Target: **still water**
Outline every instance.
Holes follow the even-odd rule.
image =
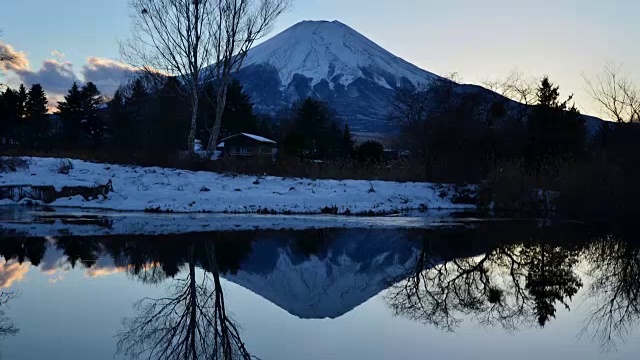
[[[494,359],[580,358],[585,359],[637,359],[640,355],[640,332],[636,327],[640,318],[640,246],[635,229],[592,227],[576,224],[551,224],[538,221],[459,221],[423,228],[331,228],[287,230],[249,230],[188,233],[177,235],[114,235],[76,236],[72,233],[39,236],[2,227],[0,274],[1,302],[0,347],[1,359],[265,359],[405,359],[409,358]]]

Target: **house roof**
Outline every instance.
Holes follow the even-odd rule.
[[[239,133],[234,135],[233,135],[223,139],[220,141],[224,142],[230,139],[240,136],[244,136],[252,139],[259,142],[265,143],[276,144],[276,142],[267,138],[260,136],[252,134],[246,133]]]

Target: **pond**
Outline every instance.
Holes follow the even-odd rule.
[[[67,214],[72,231],[62,231],[57,220],[36,222],[33,214],[10,215],[1,225],[0,300],[0,351],[3,359],[249,359],[394,359],[411,358],[538,359],[542,358],[637,359],[640,352],[640,332],[636,329],[640,315],[640,244],[633,229],[525,220],[424,217],[423,227],[408,219],[375,227],[371,219],[358,226],[356,222],[335,218],[340,227],[331,227],[327,220],[306,229],[301,219],[293,229],[243,228],[236,230],[194,231],[191,226],[181,227],[179,219],[173,219],[177,234],[170,234],[165,230],[154,233],[76,231],[82,226],[104,229],[104,213],[98,221],[82,221],[82,216]],[[84,218],[96,220],[95,213]]]

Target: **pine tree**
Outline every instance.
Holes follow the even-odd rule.
[[[48,111],[47,106],[48,102],[46,94],[40,84],[33,84],[28,93],[28,98],[26,102],[26,117],[32,119],[38,119],[46,117]]]
[[[301,157],[320,159],[325,159],[337,157],[341,152],[343,141],[343,136],[342,132],[338,126],[332,109],[325,103],[308,98],[300,104],[294,105],[293,114],[293,118],[289,122],[287,132],[284,138],[283,143],[284,150],[289,153]]]
[[[552,84],[546,76],[541,82],[537,92],[538,103],[534,108],[528,123],[529,127],[530,138],[526,153],[527,159],[531,162],[537,163],[546,158],[559,156],[564,157],[576,155],[584,150],[585,138],[585,125],[584,120],[574,105],[569,106],[572,96],[568,97],[564,102],[559,102],[559,87]]]
[[[253,104],[251,101],[250,97],[243,89],[242,84],[237,80],[235,80],[229,84],[227,96],[227,101],[225,105],[225,109],[222,120],[222,129],[226,136],[241,132],[245,132],[252,133],[256,131],[257,125],[257,119],[253,111]]]
[[[112,146],[118,150],[123,151],[131,150],[133,147],[131,145],[129,140],[132,135],[130,129],[130,118],[125,108],[125,101],[121,91],[117,90],[107,106],[107,113],[109,125],[108,127]]]
[[[99,111],[104,102],[102,95],[94,83],[89,82],[81,88],[81,90],[84,131],[90,139],[95,149],[101,146],[105,136],[106,130],[103,119]]]
[[[40,84],[33,84],[28,93],[28,97],[26,103],[26,115],[25,128],[23,133],[27,142],[32,146],[38,148],[44,147],[49,136],[50,128],[49,123],[47,106],[48,102],[46,94]]]
[[[1,94],[0,99],[0,137],[1,135],[0,143],[5,144],[10,144],[16,141],[15,137],[17,132],[17,128],[19,124],[18,107],[19,100],[18,99],[18,93],[8,87],[5,92]]]
[[[342,148],[343,156],[348,157],[352,155],[354,148],[354,141],[351,133],[350,128],[348,123],[345,123],[345,126],[342,135],[343,136],[342,143]]]
[[[28,95],[25,87],[24,84],[21,84],[18,91],[18,92],[17,114],[19,119],[24,119],[26,116],[26,104],[28,97]]]
[[[242,85],[237,79],[228,84],[227,97],[221,125],[220,139],[224,138],[231,135],[243,132],[248,133],[253,133],[257,132],[258,126],[258,119],[254,113],[253,104],[249,96],[243,89]],[[212,121],[214,117],[216,106],[216,90],[215,86],[209,86],[201,98],[212,99],[208,101],[201,102],[201,108],[199,111],[197,138],[205,144],[207,143],[210,135],[209,131],[212,126]]]
[[[129,96],[127,96],[125,101],[126,103],[127,111],[131,113],[134,117],[134,121],[141,121],[143,117],[147,110],[149,98],[149,94],[144,84],[139,77],[129,85]]]
[[[169,154],[174,152],[187,150],[183,139],[188,135],[190,124],[184,121],[189,112],[187,105],[182,99],[182,85],[178,79],[174,78],[168,78],[162,88],[155,93],[149,104],[148,116],[144,117],[141,140],[145,151],[157,154]]]
[[[60,134],[60,145],[69,148],[78,145],[83,138],[84,133],[83,128],[84,111],[83,110],[83,94],[75,81],[65,97],[64,96],[64,101],[58,103],[58,114],[62,123],[62,128]]]

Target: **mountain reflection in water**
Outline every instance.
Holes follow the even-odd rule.
[[[430,229],[358,229],[264,230],[153,236],[124,236],[32,238],[12,234],[0,240],[0,252],[5,260],[0,270],[0,285],[4,290],[0,296],[0,310],[20,297],[10,287],[23,279],[28,268],[35,267],[46,273],[83,268],[88,278],[124,272],[131,280],[163,286],[163,296],[142,298],[133,305],[133,315],[123,317],[121,326],[116,332],[116,355],[128,358],[170,359],[251,359],[253,354],[232,314],[233,303],[226,298],[221,278],[238,284],[301,319],[340,318],[379,293],[392,314],[447,331],[456,331],[463,322],[503,328],[511,332],[532,327],[546,327],[559,315],[558,308],[572,309],[577,292],[584,292],[590,306],[577,334],[593,338],[606,351],[628,338],[640,319],[640,244],[633,231],[588,228],[576,225],[543,226],[532,222],[487,222],[467,226]],[[0,336],[18,335],[19,326],[3,313],[0,317]]]

